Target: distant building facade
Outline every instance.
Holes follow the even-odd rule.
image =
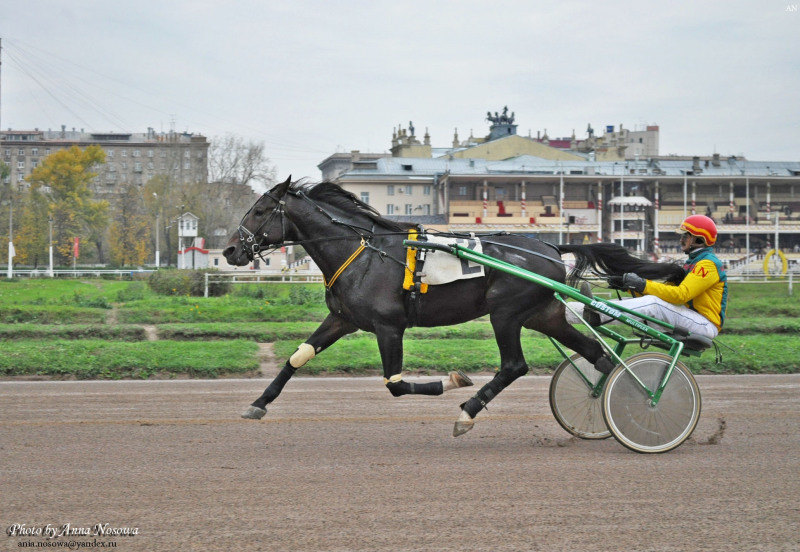
[[[459,142],[457,132],[450,147],[432,148],[427,132],[422,142],[417,139],[412,127],[393,130],[391,156],[384,156],[341,173],[334,180],[387,217],[412,221],[448,231],[504,231],[534,235],[555,243],[618,242],[636,251],[678,253],[678,237],[674,232],[685,216],[696,213],[714,217],[720,233],[718,247],[734,254],[774,247],[776,240],[782,249],[800,249],[800,162],[752,161],[736,156],[658,156],[658,127],[654,125],[635,131],[610,127],[597,139],[589,126],[585,140],[553,141],[546,134],[529,139],[517,135],[514,115],[489,113],[490,135]]]
[[[101,199],[114,197],[117,187],[124,184],[143,184],[155,176],[169,176],[179,183],[206,182],[208,177],[208,153],[209,143],[204,135],[170,132],[157,132],[150,127],[146,133],[90,133],[75,130],[69,131],[63,126],[60,131],[24,130],[12,130],[0,131],[0,159],[11,168],[9,182],[23,183],[28,175],[49,155],[57,151],[75,146],[82,148],[92,145],[100,146],[106,154],[106,162],[96,170],[98,174],[92,185],[95,196]]]

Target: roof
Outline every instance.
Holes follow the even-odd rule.
[[[712,161],[705,167],[705,159],[699,163],[699,171],[695,171],[695,162],[690,158],[681,159],[657,158],[612,162],[608,161],[579,160],[559,161],[545,159],[529,155],[525,155],[501,161],[491,161],[479,158],[406,158],[390,157],[379,159],[373,168],[356,168],[345,173],[347,177],[401,176],[408,177],[433,176],[446,173],[454,175],[494,175],[511,174],[623,176],[632,179],[645,176],[758,176],[795,177],[800,176],[800,161],[751,161],[734,157],[720,159],[717,167]]]

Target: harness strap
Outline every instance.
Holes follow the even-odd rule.
[[[366,247],[366,243],[364,238],[362,238],[360,246],[356,250],[339,268],[332,277],[330,281],[326,281],[326,280],[323,274],[323,281],[326,288],[330,289],[333,285],[336,280],[351,263],[363,252]]]

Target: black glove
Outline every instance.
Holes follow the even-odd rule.
[[[623,280],[623,276],[612,275],[607,278],[607,281],[610,289],[619,290],[626,290]]]
[[[639,293],[643,293],[646,286],[646,280],[634,273],[625,273],[623,276],[623,286]]]

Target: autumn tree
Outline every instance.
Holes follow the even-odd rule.
[[[150,250],[150,242],[151,226],[140,187],[132,185],[124,185],[119,192],[119,199],[115,203],[115,208],[112,215],[113,219],[109,232],[110,255],[113,263],[122,266],[135,266],[144,264],[147,260]]]
[[[42,163],[28,177],[32,190],[41,190],[48,200],[49,212],[53,219],[53,229],[54,251],[59,263],[67,263],[71,257],[73,238],[94,239],[98,250],[98,257],[102,259],[101,241],[95,238],[104,233],[108,223],[108,203],[104,201],[96,201],[92,199],[92,193],[89,184],[97,174],[92,170],[105,161],[105,152],[98,146],[93,145],[82,150],[75,146],[57,152],[45,158]]]
[[[18,262],[38,267],[40,262],[44,264],[48,259],[49,237],[49,203],[47,197],[38,189],[31,189],[22,202],[19,228],[15,237],[15,247],[17,252]]]

